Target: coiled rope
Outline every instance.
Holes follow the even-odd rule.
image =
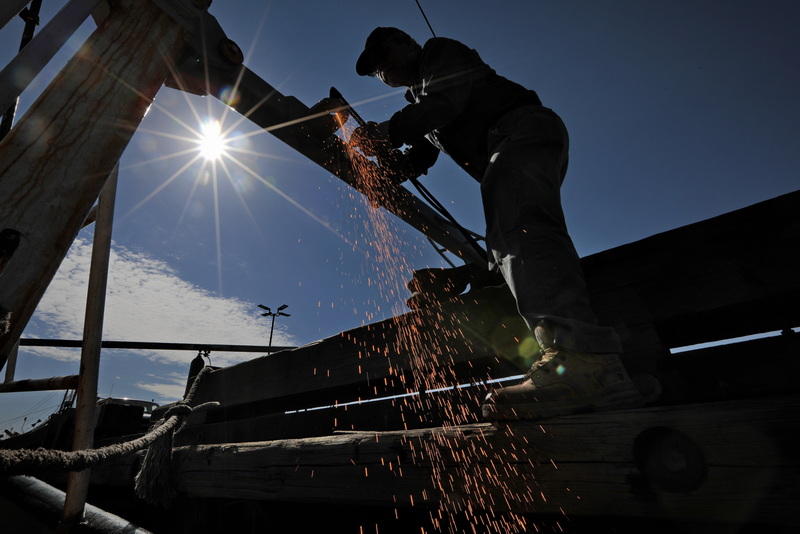
[[[36,449],[0,450],[0,476],[31,475],[55,471],[79,471],[125,457],[139,451],[147,449],[139,471],[135,478],[136,495],[151,503],[164,505],[169,503],[176,493],[168,480],[174,435],[181,431],[189,415],[194,411],[200,410],[220,404],[215,401],[192,407],[191,404],[199,383],[204,376],[214,368],[207,366],[199,372],[183,400],[173,405],[157,423],[142,437],[126,442],[95,449],[75,451],[63,451],[40,448]]]

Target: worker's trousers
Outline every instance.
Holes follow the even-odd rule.
[[[493,268],[501,272],[516,299],[518,310],[531,330],[544,319],[549,326],[557,345],[584,352],[608,353],[621,351],[620,339],[612,328],[599,326],[591,307],[579,257],[569,236],[561,203],[560,188],[567,171],[569,142],[567,131],[560,117],[550,109],[539,106],[524,106],[507,113],[490,132],[488,138],[489,163],[481,183],[481,192],[486,220],[486,239]]]

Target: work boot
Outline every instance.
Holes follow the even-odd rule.
[[[542,348],[541,359],[533,364],[521,383],[490,391],[482,406],[482,416],[488,420],[539,419],[588,412],[639,407],[645,403],[643,398],[629,377],[617,354],[597,354],[564,349],[552,343],[552,335],[543,327],[537,326],[534,333]]]

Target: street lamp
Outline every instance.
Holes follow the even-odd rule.
[[[275,320],[276,316],[285,316],[287,317],[291,315],[281,311],[285,309],[289,306],[285,304],[277,308],[277,309],[274,313],[270,308],[260,304],[259,303],[258,307],[265,310],[265,313],[262,313],[261,316],[272,316],[272,321],[270,333],[268,355],[271,351],[272,347],[272,342]]]

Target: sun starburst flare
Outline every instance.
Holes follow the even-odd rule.
[[[200,127],[200,135],[198,141],[198,149],[201,156],[207,161],[217,161],[227,154],[229,140],[226,134],[222,131],[222,127],[219,120],[208,119]]]

